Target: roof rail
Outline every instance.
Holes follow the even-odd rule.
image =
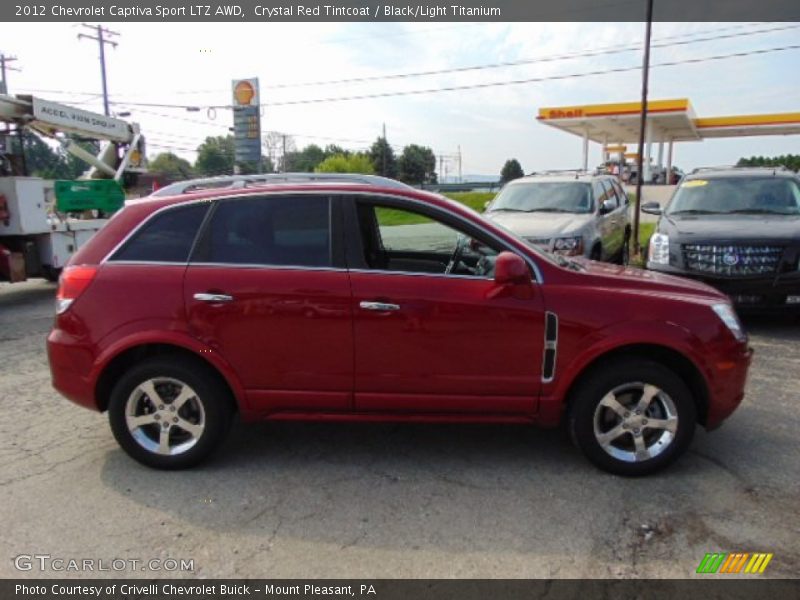
[[[528,174],[529,175],[557,174],[568,173],[573,173],[588,174],[592,173],[588,170],[582,169],[546,169],[548,170],[534,171]]]
[[[151,196],[164,196],[177,195],[215,189],[239,189],[247,187],[271,185],[269,184],[320,182],[331,183],[336,182],[369,184],[382,187],[389,187],[403,189],[412,189],[411,186],[393,179],[372,175],[333,173],[314,173],[300,172],[298,173],[281,173],[234,175],[226,175],[214,177],[190,179],[168,185],[154,192]]]
[[[784,171],[790,171],[790,169],[784,165],[764,166],[733,165],[732,165],[718,165],[720,166],[695,167],[691,172],[691,174],[702,172],[733,169],[752,170]]]
[[[576,179],[581,176],[591,176],[597,174],[596,171],[593,171],[581,169],[553,169],[549,170],[535,171],[526,175],[526,177],[536,176],[557,175],[573,175]]]

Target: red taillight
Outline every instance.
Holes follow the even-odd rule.
[[[84,292],[95,276],[98,268],[94,266],[71,266],[64,269],[59,280],[59,285],[56,297],[56,313],[61,314],[67,310],[74,301]]]

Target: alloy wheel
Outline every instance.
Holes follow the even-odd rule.
[[[594,434],[598,443],[605,452],[616,459],[631,463],[641,462],[654,458],[666,450],[674,441],[678,426],[678,412],[674,403],[670,396],[657,386],[640,382],[631,382],[616,387],[610,391],[601,399],[594,412]]]
[[[182,454],[194,446],[202,436],[205,429],[205,412],[202,401],[191,387],[182,381],[172,378],[158,377],[145,380],[133,389],[127,400],[125,407],[125,421],[132,438],[144,449],[155,454],[172,456]]]

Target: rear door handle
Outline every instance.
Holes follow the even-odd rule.
[[[380,302],[366,301],[360,301],[360,308],[366,310],[377,311],[381,312],[392,311],[396,311],[400,309],[400,305],[391,303]]]
[[[233,301],[233,296],[225,294],[215,293],[195,293],[193,297],[196,300],[204,302],[215,303],[220,303],[229,302]]]

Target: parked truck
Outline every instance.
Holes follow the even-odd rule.
[[[0,280],[16,282],[39,276],[55,281],[67,260],[106,223],[111,214],[122,206],[125,197],[121,183],[124,177],[134,176],[146,169],[144,139],[137,124],[104,115],[26,95],[15,96],[0,94],[0,123],[6,123],[6,131],[0,131]],[[80,179],[52,181],[29,175],[26,170],[22,136],[34,133],[55,140],[68,152],[86,162],[89,168]],[[95,155],[83,148],[76,140],[101,141],[99,152]]]

